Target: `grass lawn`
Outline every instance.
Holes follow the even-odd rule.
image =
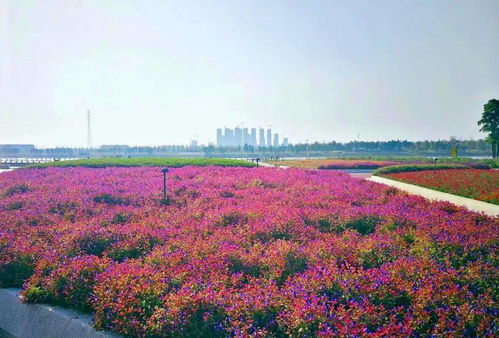
[[[147,167],[152,166],[173,167],[196,166],[212,166],[235,167],[254,167],[255,164],[242,160],[227,159],[221,158],[99,158],[95,159],[85,159],[62,161],[56,161],[47,163],[32,165],[31,168],[60,167],[90,167],[94,168],[117,167]]]
[[[437,170],[463,169],[467,169],[471,168],[461,164],[446,163],[446,164],[443,163],[439,164],[409,164],[397,165],[382,167],[378,169],[373,172],[374,175],[382,175],[400,173],[404,172],[408,172],[425,171],[425,172]]]

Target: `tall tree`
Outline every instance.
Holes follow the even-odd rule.
[[[499,153],[499,100],[491,99],[484,106],[484,111],[482,115],[482,118],[478,121],[478,125],[481,126],[480,131],[489,133],[487,137],[487,142],[491,143],[492,149],[492,154],[493,158],[498,157]]]

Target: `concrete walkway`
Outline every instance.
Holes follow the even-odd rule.
[[[0,289],[0,330],[0,336],[24,338],[40,337],[67,338],[65,337],[92,338],[115,338],[123,336],[107,331],[96,331],[93,327],[92,316],[89,314],[80,313],[76,311],[55,306],[40,304],[25,304],[20,301],[19,294],[20,289],[9,288],[4,289]]]
[[[393,180],[377,176],[372,176],[366,180],[388,185],[412,194],[416,194],[431,200],[444,201],[450,202],[457,205],[463,206],[475,212],[483,212],[490,216],[499,216],[499,206],[493,204],[480,201],[455,195],[434,190],[414,185]]]
[[[261,161],[260,161],[258,165],[264,167],[275,167],[275,165],[271,164]]]
[[[260,166],[265,167],[274,167],[283,169],[287,169],[290,167],[286,166],[279,166],[264,162],[260,161],[259,164]]]

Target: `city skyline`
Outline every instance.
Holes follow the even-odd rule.
[[[271,128],[258,128],[258,139],[257,136],[257,128],[239,127],[229,128],[225,127],[216,129],[216,140],[215,145],[218,147],[242,147],[246,146],[257,147],[265,147],[267,148],[272,147],[287,146],[289,141],[287,137],[283,137],[282,142],[280,142],[280,133],[273,133]]]

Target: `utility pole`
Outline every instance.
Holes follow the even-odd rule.
[[[91,134],[91,117],[90,110],[87,110],[87,148],[90,149],[91,149],[92,145]]]

